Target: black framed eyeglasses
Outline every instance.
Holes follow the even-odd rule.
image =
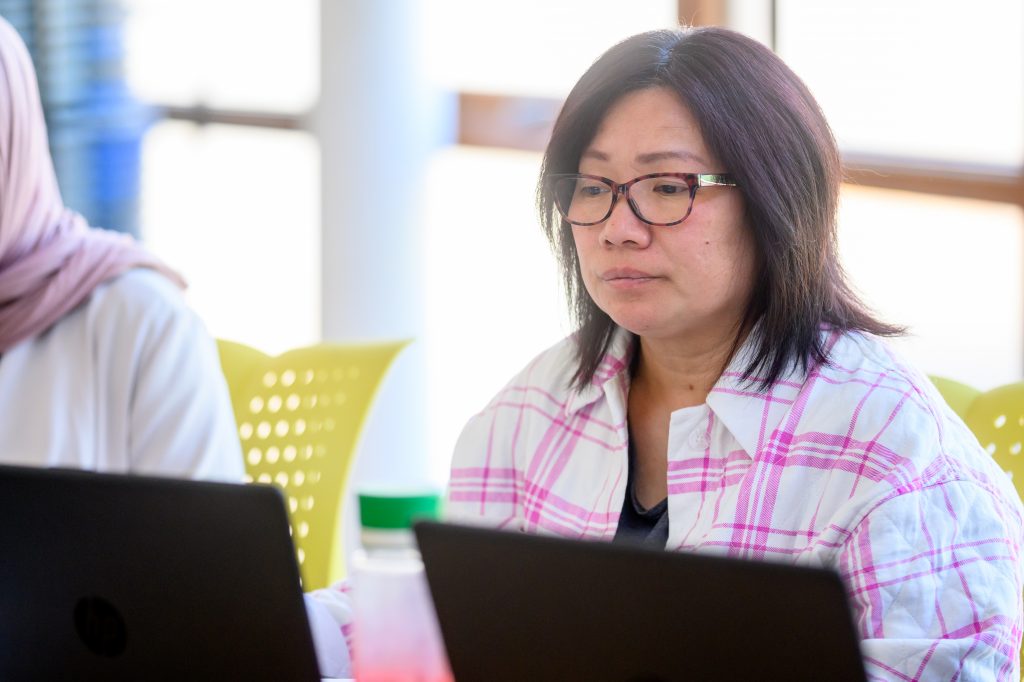
[[[737,187],[737,183],[728,174],[712,173],[654,173],[643,175],[621,184],[604,177],[586,174],[555,174],[550,177],[557,210],[568,223],[579,226],[592,226],[604,222],[611,214],[621,193],[638,219],[652,226],[671,226],[683,222],[691,213],[694,199],[699,188],[716,186]]]

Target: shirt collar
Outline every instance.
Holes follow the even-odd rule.
[[[635,347],[635,336],[621,327],[616,327],[608,350],[602,359],[589,384],[581,389],[573,389],[566,406],[566,415],[571,416],[592,404],[607,393],[614,403],[613,412],[622,411],[614,408],[624,406],[629,384],[629,367]],[[625,418],[624,413],[621,418]]]
[[[708,395],[706,402],[710,409],[752,459],[764,443],[764,439],[771,435],[791,408],[806,380],[807,372],[797,363],[791,364],[767,391],[760,390],[757,374],[749,380],[744,380],[743,371],[751,362],[757,328],[748,336]],[[590,383],[582,389],[575,389],[566,404],[566,414],[571,416],[590,405],[607,394],[615,418],[625,420],[625,407],[629,384],[629,368],[636,343],[635,335],[617,326],[609,347]]]
[[[715,415],[752,459],[764,445],[764,441],[774,432],[791,409],[805,383],[808,372],[797,363],[792,363],[784,369],[779,378],[765,391],[760,388],[763,370],[744,380],[743,374],[754,356],[757,327],[748,336],[708,395],[706,402]]]

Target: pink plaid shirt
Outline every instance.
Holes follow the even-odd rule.
[[[906,365],[880,340],[865,335],[828,333],[831,365],[793,371],[764,395],[741,383],[742,358],[732,362],[703,404],[673,412],[669,426],[668,475],[669,550],[692,550],[837,568],[847,585],[871,680],[1017,680],[1022,627],[1022,506],[1010,482],[923,376]],[[454,520],[563,536],[611,539],[616,530],[627,484],[627,401],[631,336],[620,330],[590,386],[578,392],[566,387],[575,367],[572,343],[568,339],[540,355],[469,422],[457,444],[451,475],[448,514]]]

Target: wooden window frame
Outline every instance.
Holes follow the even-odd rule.
[[[843,160],[845,181],[854,185],[1012,204],[1024,211],[1024,165],[1015,168],[867,154],[846,153]],[[562,102],[554,98],[528,97],[460,92],[457,144],[543,152]],[[217,109],[200,105],[188,107],[165,106],[161,108],[165,118],[204,124],[214,123],[297,130],[308,129],[305,115]],[[727,23],[727,0],[677,0],[677,15],[682,25],[718,25]],[[770,5],[771,26],[770,34],[773,44],[775,33],[775,0],[766,0]]]
[[[1014,204],[1024,210],[1024,166],[1014,168],[870,154],[846,153],[843,159],[845,181],[853,185]],[[536,151],[543,151],[561,104],[557,99],[509,96],[464,92],[459,94],[459,111],[458,144]],[[678,0],[677,7],[681,24],[696,25],[725,24],[727,0]],[[772,21],[771,34],[774,42],[775,1],[770,0]]]
[[[160,117],[168,119],[186,121],[201,125],[214,124],[236,125],[291,130],[307,129],[304,116],[297,114],[261,112],[248,110],[233,110],[208,107],[204,105],[185,106],[158,105]]]

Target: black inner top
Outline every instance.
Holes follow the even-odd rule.
[[[635,483],[635,462],[636,456],[632,438],[630,434],[628,450],[628,471],[627,488],[616,533],[614,537],[614,542],[626,542],[661,548],[665,547],[668,537],[668,528],[667,497],[649,509],[645,509],[636,498]]]

